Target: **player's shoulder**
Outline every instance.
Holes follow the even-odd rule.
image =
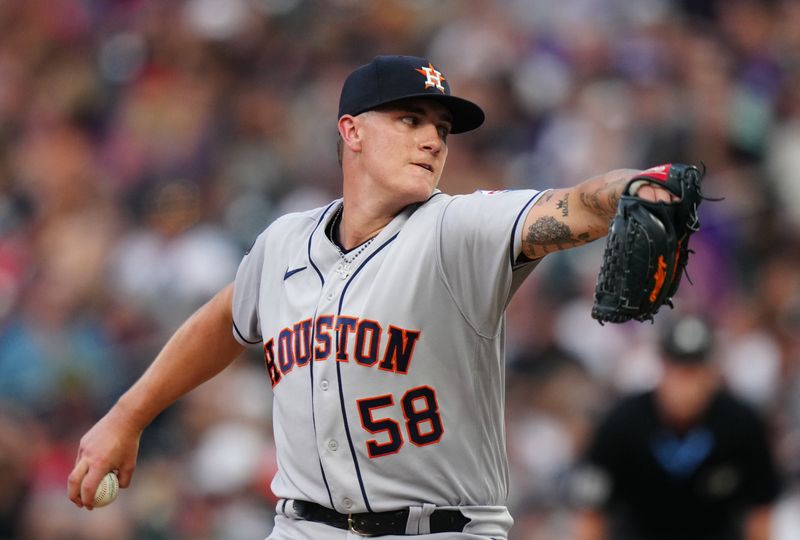
[[[337,199],[325,205],[311,209],[286,213],[277,218],[265,229],[264,233],[271,234],[285,234],[298,233],[315,228],[322,217],[322,216],[341,200]]]
[[[453,195],[444,203],[448,206],[462,206],[465,208],[486,208],[495,206],[500,207],[516,206],[520,204],[525,204],[531,201],[543,192],[532,189],[477,189],[472,192]]]
[[[254,251],[264,251],[269,246],[273,248],[290,241],[294,241],[298,238],[309,233],[314,229],[325,212],[331,208],[338,201],[335,200],[326,205],[308,210],[288,212],[276,218],[263,229],[256,237],[253,243],[246,253],[250,253]]]
[[[539,193],[539,190],[524,188],[492,189],[485,189],[479,188],[469,193],[454,195],[453,198],[463,199],[464,198],[472,198],[482,200],[489,198],[495,198],[512,197],[522,195],[530,196]]]
[[[297,211],[286,213],[275,220],[274,224],[277,224],[285,226],[301,225],[307,225],[310,223],[316,224],[323,215],[338,203],[340,202],[340,199],[336,199],[322,206],[307,210]]]
[[[474,231],[489,230],[505,233],[506,229],[515,225],[524,214],[525,210],[530,208],[541,192],[530,189],[516,189],[492,190],[480,189],[469,193],[454,195],[444,202],[442,214],[449,225],[458,229],[471,223],[475,225]]]

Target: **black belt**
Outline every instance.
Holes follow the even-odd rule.
[[[343,514],[312,502],[294,500],[292,504],[297,515],[305,520],[323,523],[338,528],[348,530],[362,536],[399,535],[407,535],[406,530],[409,514],[409,509],[383,512],[370,512],[350,514]],[[462,532],[464,527],[471,520],[457,510],[438,509],[430,515],[430,533],[455,532]]]

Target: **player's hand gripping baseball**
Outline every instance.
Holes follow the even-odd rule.
[[[113,470],[117,471],[120,488],[127,488],[136,465],[141,430],[131,427],[129,423],[122,419],[116,410],[112,409],[109,413],[96,423],[81,439],[75,465],[68,478],[68,497],[77,507],[91,510],[94,506],[95,492],[104,475]]]

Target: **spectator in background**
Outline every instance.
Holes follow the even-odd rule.
[[[163,329],[172,329],[178,326],[187,312],[194,310],[235,274],[240,255],[226,231],[214,223],[200,221],[202,210],[199,189],[189,182],[173,181],[154,187],[144,203],[142,226],[129,228],[109,255],[109,272],[108,281],[112,286],[111,295],[120,303],[157,322]],[[211,257],[215,264],[207,264],[207,257]]]
[[[687,316],[666,323],[661,342],[663,372],[656,389],[624,398],[612,408],[600,424],[589,445],[585,463],[575,476],[574,489],[582,508],[576,522],[576,538],[583,540],[610,538],[622,540],[765,539],[770,537],[771,508],[779,493],[779,482],[765,424],[755,411],[723,388],[713,357],[713,328],[701,317]]]

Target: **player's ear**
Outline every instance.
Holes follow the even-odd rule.
[[[352,151],[357,152],[361,151],[361,132],[356,118],[350,115],[343,115],[338,122],[338,128],[341,140],[344,146]]]

